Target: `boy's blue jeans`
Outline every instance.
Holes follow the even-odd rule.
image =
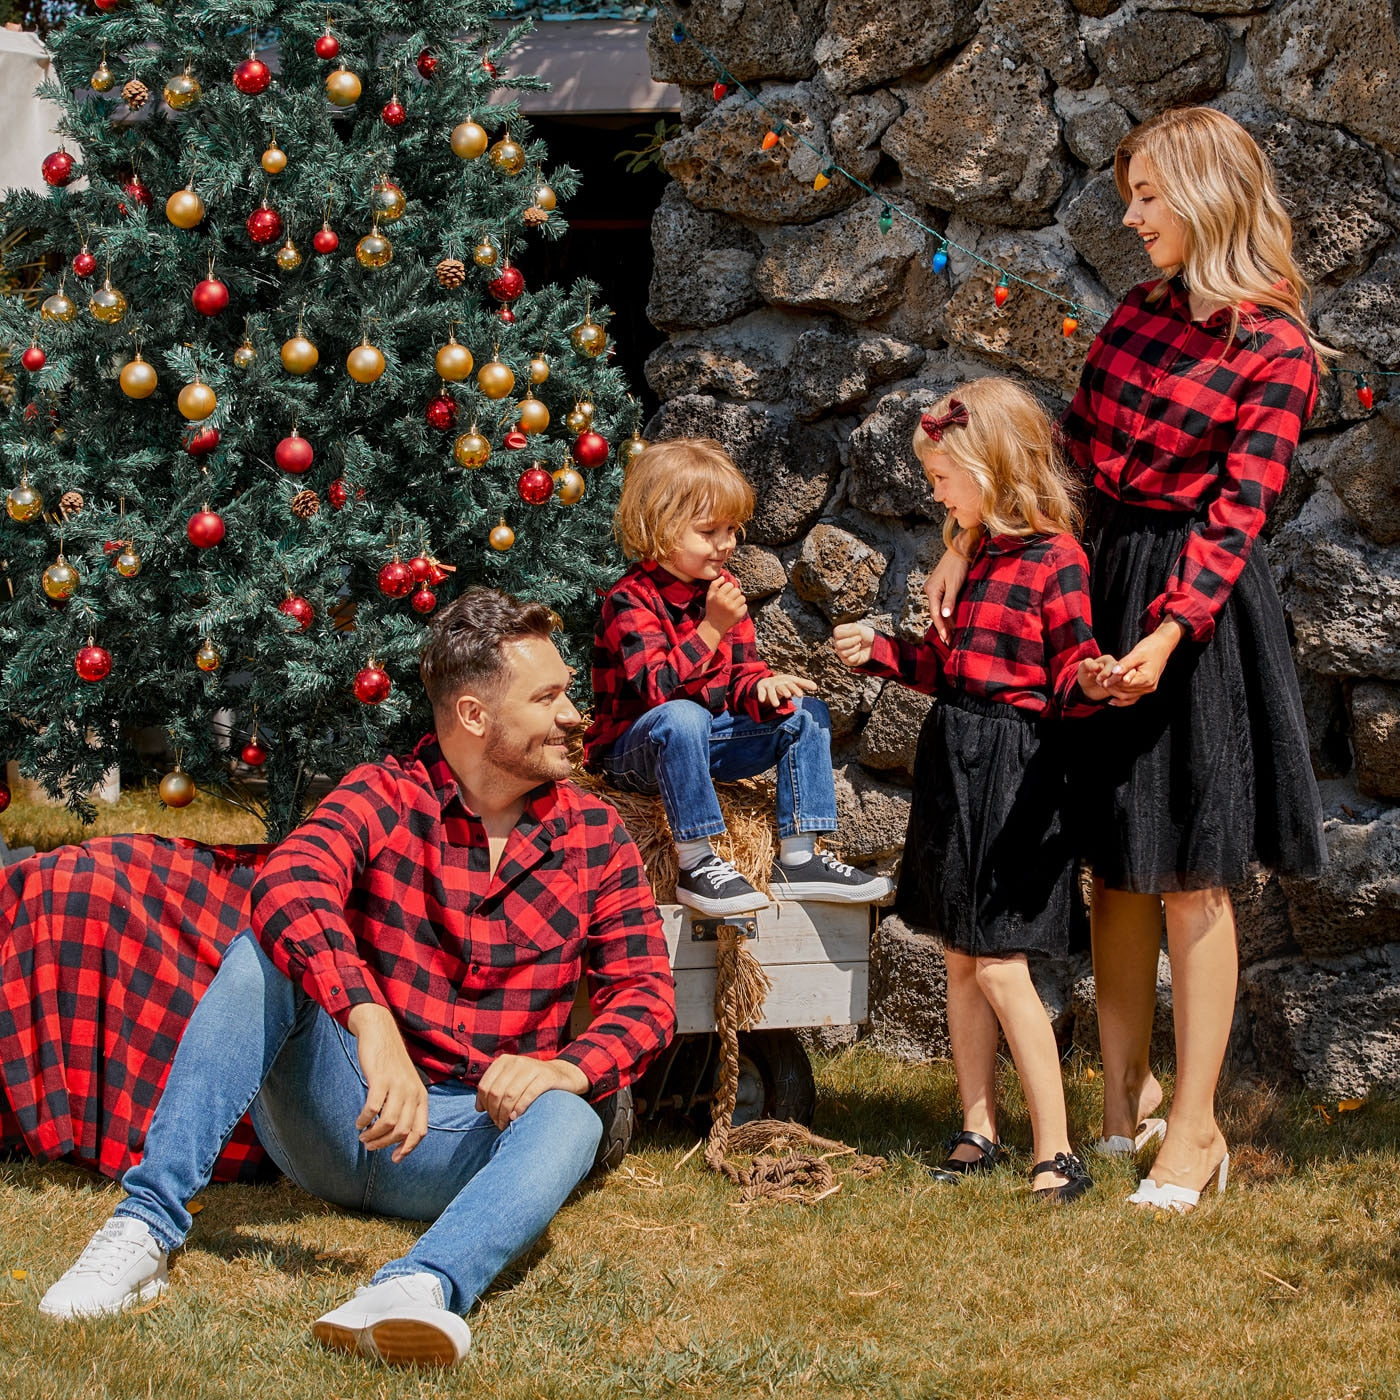
[[[713,782],[752,777],[777,767],[777,812],[780,837],[835,831],[838,825],[831,758],[830,717],[824,701],[810,697],[798,697],[792,715],[759,722],[725,712],[714,716],[696,701],[680,700],[664,703],[637,719],[600,762],[603,769],[619,788],[646,793],[660,793],[674,840],[687,841],[721,835],[726,829]]]
[[[370,1153],[360,1144],[355,1122],[367,1096],[353,1037],[273,965],[249,930],[236,938],[185,1030],[147,1137],[143,1160],[122,1177],[128,1197],[115,1212],[144,1221],[167,1251],[182,1245],[192,1223],[186,1204],[210,1179],[216,1157],[249,1107],[258,1137],[281,1170],[306,1192],[347,1209],[434,1222],[404,1257],[385,1263],[371,1282],[424,1271],[439,1278],[447,1307],[465,1314],[499,1272],[534,1242],[593,1163],[602,1128],[598,1113],[582,1097],[558,1090],[543,1093],[504,1132],[475,1107],[476,1090],[454,1082],[429,1086],[429,1132],[404,1161],[394,1164],[389,1147]]]

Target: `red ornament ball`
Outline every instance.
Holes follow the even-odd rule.
[[[529,468],[520,476],[517,487],[520,498],[528,504],[541,505],[548,501],[553,492],[554,483],[551,474],[541,466],[535,465]]]
[[[98,9],[104,12],[110,12],[116,8],[119,0],[93,0]]]
[[[499,71],[497,66],[490,57],[484,55],[482,59],[482,67],[493,80],[499,76]]]
[[[528,446],[529,437],[520,428],[513,428],[504,435],[503,444],[507,449],[518,450]]]
[[[439,59],[425,47],[416,58],[416,66],[422,78],[430,80],[434,77],[439,65]]]
[[[265,245],[282,237],[284,226],[281,215],[274,209],[264,204],[252,212],[248,217],[245,226],[251,240],[256,244]]]
[[[392,598],[400,598],[408,595],[413,589],[415,580],[411,569],[400,560],[394,559],[382,567],[378,574],[378,586],[382,594]]]
[[[71,265],[75,275],[81,278],[88,278],[97,268],[97,258],[86,249],[82,249],[73,257]]]
[[[407,112],[403,104],[396,99],[392,99],[381,108],[381,120],[390,127],[400,127],[406,120]]]
[[[328,60],[336,58],[340,51],[340,45],[338,39],[328,30],[315,41],[315,51],[318,57]]]
[[[7,783],[2,779],[0,779],[0,813],[2,813],[9,807],[11,800],[11,791]]]
[[[387,672],[376,666],[368,666],[357,673],[354,683],[354,691],[356,698],[366,705],[377,705],[387,699],[392,689],[391,680]]]
[[[70,154],[61,149],[46,155],[41,166],[42,177],[49,186],[64,187],[72,182],[75,162]]]
[[[293,474],[301,474],[310,469],[314,459],[314,449],[307,439],[294,432],[278,442],[275,452],[275,459],[279,468]]]
[[[37,345],[31,345],[22,353],[21,362],[24,368],[32,372],[37,372],[43,368],[47,359],[45,351]]]
[[[235,67],[232,80],[236,88],[246,95],[258,95],[270,86],[272,79],[271,69],[264,63],[255,57],[251,56]]]
[[[88,682],[97,682],[103,680],[112,670],[112,658],[110,652],[101,646],[89,645],[80,649],[75,659],[75,670],[80,678]]]
[[[242,748],[240,756],[243,763],[249,767],[260,767],[267,761],[268,752],[256,739],[252,739]]]
[[[507,305],[502,305],[497,313],[499,318],[503,323],[512,324],[516,321],[516,313]]]
[[[192,292],[191,299],[194,308],[202,314],[209,317],[215,316],[228,307],[230,298],[229,290],[226,284],[214,277],[207,277],[196,284]]]
[[[307,599],[298,595],[290,595],[279,604],[279,611],[297,622],[299,631],[304,633],[309,629],[314,619],[314,609]]]
[[[152,193],[137,176],[133,175],[131,179],[123,184],[123,191],[129,199],[147,209],[152,207],[154,200]],[[121,213],[125,215],[128,211],[125,204],[121,204],[119,208]]]
[[[204,427],[190,434],[184,441],[185,450],[193,457],[200,458],[211,454],[221,441],[221,435],[218,429],[213,427]]]
[[[488,291],[496,299],[503,302],[509,302],[518,298],[525,290],[524,278],[519,269],[513,266],[507,266],[488,285]]]
[[[451,396],[441,393],[429,401],[425,414],[428,425],[443,432],[449,431],[455,427],[457,420],[457,404]]]
[[[577,437],[572,448],[572,453],[577,463],[585,468],[594,468],[604,463],[608,458],[610,447],[606,439],[592,430],[587,430]]]
[[[317,253],[326,254],[332,253],[338,248],[339,238],[335,231],[326,223],[313,237],[313,247]]]
[[[338,511],[343,509],[348,499],[347,489],[343,478],[337,478],[332,481],[327,489],[327,497],[332,508]]]
[[[422,586],[412,595],[411,605],[415,611],[421,614],[429,614],[435,609],[437,602],[436,594],[429,588]]]
[[[225,525],[221,515],[209,509],[192,514],[187,524],[187,536],[192,544],[200,548],[210,548],[220,543],[225,535]]]
[[[410,560],[408,565],[415,581],[421,584],[431,581],[435,572],[433,562],[425,556],[419,555]]]

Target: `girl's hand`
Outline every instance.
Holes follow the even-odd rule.
[[[1089,700],[1102,701],[1110,698],[1111,693],[1104,683],[1105,679],[1117,663],[1112,656],[1103,655],[1098,657],[1085,659],[1079,664],[1077,677],[1079,688]]]
[[[924,591],[934,626],[940,639],[947,643],[951,633],[951,622],[957,598],[965,583],[969,570],[969,561],[954,547],[946,550],[931,574],[925,580]]]
[[[817,683],[810,679],[790,674],[776,674],[759,680],[756,687],[756,696],[761,705],[767,707],[776,707],[788,699],[796,698],[804,694],[814,693],[818,688]]]
[[[853,668],[866,664],[871,657],[875,632],[872,627],[858,623],[842,623],[835,627],[832,634],[833,646],[839,660],[848,667]]]
[[[1110,704],[1119,707],[1131,705],[1157,689],[1161,676],[1172,653],[1184,636],[1184,630],[1174,618],[1168,618],[1151,634],[1140,641],[1127,655],[1117,662],[1101,677],[1110,695]]]

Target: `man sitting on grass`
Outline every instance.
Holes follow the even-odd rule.
[[[409,757],[356,768],[269,857],[253,893],[252,928],[235,938],[183,1035],[139,1163],[122,1178],[128,1196],[39,1305],[45,1315],[66,1319],[118,1313],[167,1289],[167,1254],[184,1243],[192,1222],[186,1204],[207,1182],[220,1149],[246,1111],[277,1166],[308,1193],[346,1208],[434,1222],[405,1256],[385,1264],[351,1300],[316,1320],[311,1331],[322,1344],[398,1363],[454,1364],[471,1342],[465,1314],[501,1270],[535,1241],[594,1162],[602,1124],[591,1104],[632,1080],[675,1030],[674,987],[659,919],[638,851],[612,807],[573,786],[565,739],[582,722],[568,694],[572,674],[550,639],[556,619],[545,606],[475,587],[438,615],[420,667],[436,725]],[[594,1021],[583,1036],[565,1044],[571,1005],[586,966]]]

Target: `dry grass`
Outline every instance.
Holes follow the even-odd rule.
[[[1227,1095],[1225,1121],[1242,1168],[1226,1197],[1181,1220],[1139,1215],[1122,1205],[1135,1177],[1128,1164],[1095,1164],[1099,1189],[1072,1209],[1047,1210],[1028,1200],[1022,1178],[1008,1171],[954,1190],[933,1186],[922,1169],[955,1121],[955,1089],[948,1065],[908,1067],[860,1048],[819,1064],[819,1130],[891,1158],[889,1170],[816,1205],[735,1209],[733,1190],[684,1156],[692,1140],[652,1134],[613,1176],[567,1205],[530,1264],[510,1271],[473,1316],[474,1351],[453,1376],[392,1373],[315,1348],[306,1323],[412,1241],[414,1228],[325,1208],[288,1185],[209,1189],[189,1247],[176,1259],[172,1295],[141,1316],[58,1328],[39,1319],[34,1303],[119,1198],[119,1189],[66,1167],[0,1167],[0,1268],[27,1274],[0,1280],[0,1364],[13,1400],[150,1397],[351,1398],[478,1395],[496,1397],[731,1396],[1056,1397],[1324,1397],[1375,1400],[1400,1394],[1400,1257],[1396,1251],[1398,1106],[1379,1102],[1325,1121],[1309,1104],[1241,1086]],[[1067,1072],[1076,1131],[1090,1133],[1098,1085],[1077,1069]],[[1025,1142],[1024,1108],[1008,1075],[1006,1135]]]
[[[0,833],[11,848],[30,846],[45,851],[98,836],[131,833],[145,833],[217,843],[259,843],[265,839],[262,824],[257,819],[234,808],[210,793],[200,792],[193,803],[181,810],[166,808],[153,788],[125,790],[116,804],[96,803],[97,821],[88,827],[66,808],[17,797],[0,819]]]

